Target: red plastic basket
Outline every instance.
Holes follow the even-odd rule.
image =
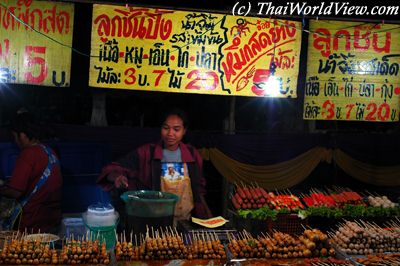
[[[272,231],[278,231],[289,234],[294,235],[300,235],[304,232],[304,228],[308,225],[308,220],[306,219],[302,219],[297,216],[297,214],[278,214],[276,221],[272,221]]]

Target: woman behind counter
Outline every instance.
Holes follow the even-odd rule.
[[[114,189],[125,188],[129,190],[153,190],[174,193],[180,197],[175,209],[175,221],[182,220],[188,220],[192,216],[200,218],[209,218],[212,216],[204,198],[206,192],[205,187],[206,182],[202,174],[202,159],[199,153],[192,145],[182,143],[182,139],[186,132],[187,128],[187,118],[185,113],[179,109],[172,109],[164,115],[164,117],[161,128],[161,139],[158,143],[146,144],[131,152],[119,160],[104,167],[98,181],[105,191],[109,191]],[[168,174],[172,166],[179,174],[180,178],[175,178]]]
[[[12,175],[8,183],[4,186],[0,188],[0,196],[16,199],[21,203],[26,201],[19,218],[14,225],[14,229],[25,230],[29,232],[37,232],[58,233],[58,228],[61,222],[62,215],[61,208],[61,199],[62,177],[60,168],[56,155],[52,149],[46,145],[43,145],[40,140],[43,129],[37,122],[30,113],[25,111],[17,114],[12,122],[11,131],[17,144],[21,150],[16,162]]]

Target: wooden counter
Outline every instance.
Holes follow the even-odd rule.
[[[230,262],[219,260],[173,260],[167,261],[169,260],[159,261],[142,261],[120,262],[116,263],[116,265],[121,266],[153,266],[171,266],[169,265],[178,266],[182,266],[205,265],[210,265],[208,266],[217,265],[223,265],[226,263],[231,266],[236,265],[241,265],[246,266],[244,265],[273,266],[301,266],[305,264],[303,259],[252,259],[242,260],[238,259],[239,260],[234,260]]]

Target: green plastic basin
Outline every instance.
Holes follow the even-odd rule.
[[[128,191],[122,194],[121,198],[125,203],[125,208],[128,215],[138,217],[160,217],[173,216],[174,214],[175,206],[179,198],[176,194],[169,193],[157,191],[141,190],[136,191]]]

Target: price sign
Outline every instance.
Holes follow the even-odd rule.
[[[263,18],[241,17],[200,12],[190,12],[134,7],[99,5],[94,5],[93,10],[91,56],[89,85],[95,87],[152,91],[266,97],[297,97],[296,93],[301,37],[301,26],[299,22],[283,20],[272,20]],[[272,62],[276,67],[275,71],[271,71]]]
[[[0,83],[16,83],[63,87],[70,85],[71,52],[74,14],[74,4],[41,1],[21,0],[0,0]]]
[[[400,86],[399,66],[400,62],[400,30],[398,25],[353,22],[325,21],[310,21],[310,36],[308,50],[307,76],[305,90],[304,110],[303,115],[304,119],[329,120],[347,120],[381,122],[391,122],[399,120]]]

